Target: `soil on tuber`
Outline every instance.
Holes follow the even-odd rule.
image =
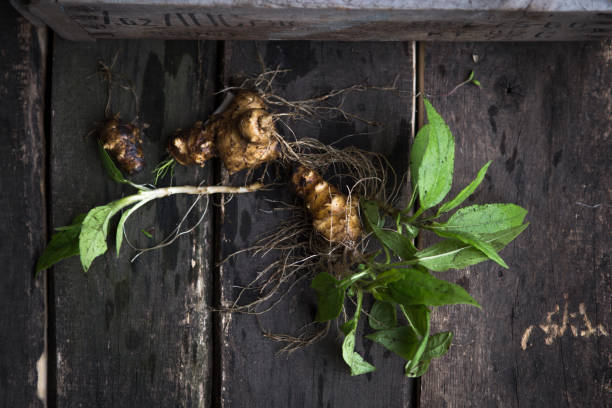
[[[103,147],[116,161],[121,169],[130,174],[139,173],[144,167],[144,157],[140,129],[132,124],[120,122],[118,115],[115,117],[105,120],[98,131],[98,135]]]
[[[263,163],[279,158],[278,142],[272,114],[267,111],[263,99],[255,92],[241,90],[233,98],[227,107],[221,113],[213,114],[208,122],[204,124],[200,121],[195,123],[190,129],[184,130],[178,129],[171,137],[168,149],[172,157],[179,163],[183,165],[197,165],[204,166],[207,160],[216,156],[220,157],[228,171],[232,174],[244,169],[251,169]]]

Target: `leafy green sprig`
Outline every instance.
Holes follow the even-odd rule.
[[[457,208],[473,193],[483,180],[491,162],[486,163],[480,170],[475,179],[453,198],[443,203],[451,188],[453,175],[455,143],[449,128],[427,99],[425,105],[429,123],[420,129],[413,144],[410,157],[410,166],[413,194],[409,204],[403,209],[392,208],[380,203],[362,199],[359,205],[366,224],[383,249],[359,262],[342,280],[326,272],[319,273],[313,280],[311,286],[317,293],[318,310],[315,320],[322,322],[338,318],[348,296],[356,305],[354,316],[340,327],[345,335],[342,347],[342,355],[353,375],[368,373],[376,369],[354,350],[357,327],[362,311],[364,295],[370,294],[375,300],[368,314],[368,324],[373,331],[365,336],[405,359],[405,376],[418,377],[425,373],[433,359],[440,357],[448,351],[453,337],[451,332],[431,334],[430,320],[431,308],[445,305],[464,304],[481,307],[461,286],[436,278],[433,273],[462,268],[491,259],[503,267],[509,268],[498,253],[529,225],[524,222],[526,211],[515,204],[491,204],[467,206],[456,211],[445,221],[438,221],[442,216]],[[422,230],[441,236],[442,241],[420,250],[412,243]],[[406,321],[400,324],[397,317],[398,310]],[[412,211],[418,197],[418,208]]]
[[[123,211],[119,219],[116,230],[115,243],[117,256],[119,256],[125,231],[125,225],[129,217],[142,207],[156,199],[178,194],[204,195],[220,193],[228,193],[233,194],[254,192],[264,186],[260,183],[254,183],[248,186],[235,187],[231,186],[175,186],[160,188],[147,184],[137,184],[127,179],[116,165],[102,145],[98,141],[98,149],[102,164],[110,178],[117,183],[126,184],[138,190],[137,194],[130,195],[101,206],[94,207],[87,214],[80,214],[75,217],[70,225],[57,228],[44,252],[39,258],[36,265],[36,274],[67,258],[74,256],[79,256],[84,271],[87,272],[94,260],[107,251],[107,239],[110,222],[114,216]],[[169,171],[172,175],[174,161],[167,160],[156,168],[156,182]]]

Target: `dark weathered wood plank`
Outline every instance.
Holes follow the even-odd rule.
[[[71,258],[54,268],[57,354],[57,397],[59,406],[208,406],[210,399],[211,324],[208,306],[210,300],[211,220],[209,214],[195,231],[179,239],[172,246],[144,254],[132,264],[130,258],[135,252],[124,242],[120,259],[114,255],[114,238],[109,240],[110,253],[95,261],[87,275],[83,275],[78,258]],[[213,92],[216,64],[216,43],[158,41],[74,43],[57,39],[54,52],[51,159],[52,221],[54,226],[65,225],[77,214],[125,195],[134,190],[115,184],[107,178],[98,158],[94,136],[86,136],[95,121],[102,121],[105,101],[104,87],[94,75],[98,58],[108,62],[118,53],[115,70],[134,80],[141,103],[143,120],[150,125],[143,136],[147,167],[135,180],[142,182],[151,181],[151,171],[163,155],[169,134],[175,128],[188,126],[198,118],[205,118],[213,107]],[[151,228],[156,242],[173,230],[194,197],[179,197],[160,200],[140,211],[128,223],[128,237],[137,246],[151,246],[153,242],[139,231]],[[175,183],[212,183],[210,170],[178,169]],[[113,111],[120,111],[128,121],[135,114],[130,94],[117,90]],[[206,208],[202,203],[195,210],[198,215]]]
[[[612,216],[611,142],[612,114],[612,43],[566,44],[464,44],[456,45],[428,44],[426,48],[425,83],[429,91],[449,89],[474,69],[483,86],[482,90],[473,87],[434,101],[457,137],[456,191],[472,179],[481,165],[490,159],[495,159],[488,176],[471,203],[496,202],[515,202],[527,208],[531,227],[501,254],[511,268],[505,271],[491,262],[459,272],[443,273],[442,277],[456,282],[468,289],[483,306],[483,311],[466,307],[443,308],[433,314],[438,329],[452,329],[456,334],[455,343],[448,355],[435,365],[422,380],[422,406],[441,407],[600,407],[612,405],[611,383],[612,317],[610,253]]]
[[[0,263],[3,267],[0,280],[0,407],[42,407],[46,398],[46,360],[45,337],[44,278],[34,279],[34,268],[37,256],[41,253],[46,239],[45,186],[44,96],[45,92],[47,37],[45,29],[38,29],[32,26],[6,3],[1,3],[0,8],[0,25],[4,28],[0,32],[0,125],[2,132],[2,142],[0,146],[0,168],[2,192],[0,196],[0,223],[2,227],[0,238]]]
[[[305,42],[229,42],[226,47],[225,63],[226,79],[238,74],[258,74],[262,69],[257,52],[268,67],[292,70],[277,80],[277,90],[290,99],[302,99],[356,84],[389,85],[398,76],[399,93],[373,91],[347,95],[344,107],[347,111],[384,123],[380,128],[369,127],[360,122],[348,123],[341,120],[308,125],[296,124],[293,128],[298,137],[315,137],[329,144],[351,133],[357,135],[344,140],[339,146],[354,145],[386,154],[401,174],[406,169],[412,126],[413,51],[411,43],[362,43],[358,44]],[[334,324],[325,340],[289,356],[275,355],[280,345],[263,337],[255,317],[241,314],[222,314],[219,322],[221,371],[220,405],[224,407],[301,407],[412,406],[413,382],[403,377],[402,361],[369,341],[359,339],[357,348],[379,369],[375,373],[352,378],[340,355],[342,336]],[[223,209],[221,232],[222,257],[253,244],[264,233],[272,231],[288,213],[273,210],[277,205],[265,199],[299,202],[286,187],[250,195],[235,196]],[[261,317],[261,326],[273,333],[293,333],[314,319],[316,308],[314,294],[304,280],[274,309]],[[229,306],[239,291],[234,285],[246,285],[269,260],[242,254],[220,268],[221,305]],[[370,135],[359,134],[366,131],[375,132]],[[360,333],[366,330],[361,322]]]
[[[35,2],[20,0],[21,7],[42,20],[66,39],[107,38],[159,38],[253,40],[268,40],[417,41],[506,41],[510,40],[539,41],[582,40],[609,38],[611,34],[610,21],[612,6],[608,0],[575,1],[571,0],[507,0],[501,1],[479,0],[430,1],[412,0],[366,0],[362,1],[332,0],[317,1],[289,0],[260,1],[246,0],[175,0],[170,2],[166,0],[39,0]]]

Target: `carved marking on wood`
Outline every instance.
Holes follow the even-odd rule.
[[[524,332],[521,341],[521,349],[526,350],[528,346],[528,342],[534,328],[540,328],[546,335],[544,341],[546,345],[552,345],[555,339],[561,337],[566,333],[568,328],[570,329],[572,336],[577,337],[579,336],[588,338],[592,336],[608,336],[608,332],[601,323],[594,327],[586,312],[586,307],[584,303],[580,303],[578,309],[578,313],[568,313],[568,295],[564,294],[565,303],[560,323],[555,322],[554,318],[560,311],[559,305],[555,305],[553,311],[547,313],[544,323],[536,326],[534,325],[529,326]],[[585,329],[579,330],[580,321],[583,322]]]
[[[290,10],[274,9],[217,9],[209,7],[188,7],[176,8],[168,6],[151,9],[126,8],[116,5],[102,5],[85,9],[68,5],[64,8],[66,13],[96,38],[110,29],[117,37],[132,38],[152,37],[161,38],[189,38],[290,39],[309,38],[362,40],[367,39],[405,40],[410,39],[424,40],[428,39],[462,41],[478,39],[488,41],[584,39],[605,38],[611,34],[608,24],[595,21],[589,14],[567,13],[495,14],[485,20],[458,12],[452,16],[423,11],[413,12],[399,11],[391,16],[380,16],[365,9],[337,15],[324,10],[320,11],[309,9],[299,13]],[[146,31],[140,30],[144,26],[148,27]]]

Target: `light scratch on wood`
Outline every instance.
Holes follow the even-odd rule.
[[[555,339],[564,336],[569,326],[572,337],[584,337],[588,338],[592,336],[609,336],[608,332],[601,323],[595,327],[587,315],[586,311],[586,307],[584,303],[580,303],[578,313],[568,313],[568,294],[564,294],[565,302],[560,322],[555,320],[555,316],[560,313],[560,309],[559,305],[555,305],[552,311],[547,313],[544,322],[537,326],[531,325],[525,330],[521,339],[521,346],[522,350],[527,350],[529,339],[535,327],[539,327],[546,336],[543,341],[547,345],[552,345]],[[570,319],[580,318],[586,329],[578,331],[578,326],[570,323]]]

